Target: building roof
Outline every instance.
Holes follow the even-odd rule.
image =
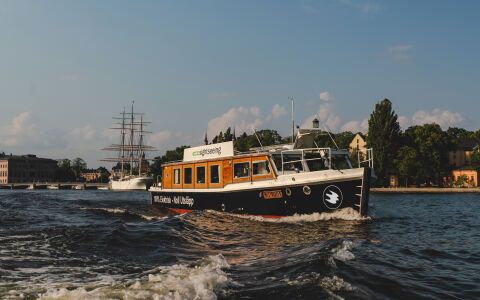
[[[13,160],[21,160],[38,161],[51,162],[56,164],[58,162],[57,161],[52,159],[46,158],[40,158],[35,155],[31,154],[23,155],[11,155],[13,154],[7,155],[1,152],[0,156],[0,160],[8,160],[6,161]]]
[[[473,150],[477,145],[478,147],[479,143],[476,139],[470,138],[463,138],[462,140],[461,138],[455,148],[455,149],[460,150]]]

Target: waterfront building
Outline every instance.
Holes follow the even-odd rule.
[[[478,182],[480,170],[480,167],[467,167],[458,169],[452,171],[452,176],[453,184],[454,186],[465,187],[479,187]]]
[[[80,177],[84,179],[87,182],[108,182],[109,178],[111,174],[109,173],[107,169],[101,167],[97,169],[90,169],[84,170],[80,173]]]
[[[478,145],[478,141],[474,139],[461,139],[454,150],[449,151],[448,155],[449,161],[449,165],[452,167],[461,167],[467,165],[474,148]]]
[[[57,161],[55,160],[44,158],[39,158],[32,154],[26,155],[11,155],[0,154],[0,184],[37,182],[49,182],[54,181],[55,175],[55,171],[57,167]]]
[[[366,156],[367,148],[366,137],[367,136],[360,132],[358,132],[354,137],[352,141],[349,146],[349,150],[350,154],[355,153],[353,152],[359,153],[364,157]]]

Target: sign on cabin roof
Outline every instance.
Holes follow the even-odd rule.
[[[229,140],[229,142],[207,145],[189,148],[184,149],[184,157],[183,161],[187,162],[190,161],[195,161],[209,159],[213,159],[225,157],[229,157],[234,155],[234,151],[233,142]]]

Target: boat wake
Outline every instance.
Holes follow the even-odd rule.
[[[101,286],[77,287],[57,287],[48,289],[46,292],[39,295],[39,299],[217,299],[216,292],[219,292],[229,284],[230,280],[227,274],[224,270],[230,267],[225,258],[220,254],[207,257],[191,265],[177,264],[170,266],[161,266],[150,271],[142,273],[141,278],[122,281],[113,281],[108,284],[104,282]]]
[[[123,208],[88,208],[82,207],[81,210],[92,211],[94,211],[109,214],[126,216],[137,217],[145,220],[150,221],[162,220],[168,218],[168,216],[164,216],[148,215],[138,212]]]
[[[247,215],[233,214],[228,214],[237,217],[247,219],[255,221],[275,223],[296,223],[311,222],[326,221],[335,220],[358,221],[362,221],[371,220],[371,218],[367,216],[361,216],[358,212],[351,208],[347,207],[342,209],[337,210],[331,213],[323,213],[301,214],[296,214],[289,216],[278,218],[267,218],[260,216]],[[217,214],[223,214],[225,213],[214,211],[208,211]]]

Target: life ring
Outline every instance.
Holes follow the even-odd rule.
[[[304,186],[303,189],[304,194],[307,195],[307,196],[311,194],[311,188],[308,186]]]
[[[285,194],[288,196],[291,196],[292,193],[290,188],[286,188],[285,190]]]

